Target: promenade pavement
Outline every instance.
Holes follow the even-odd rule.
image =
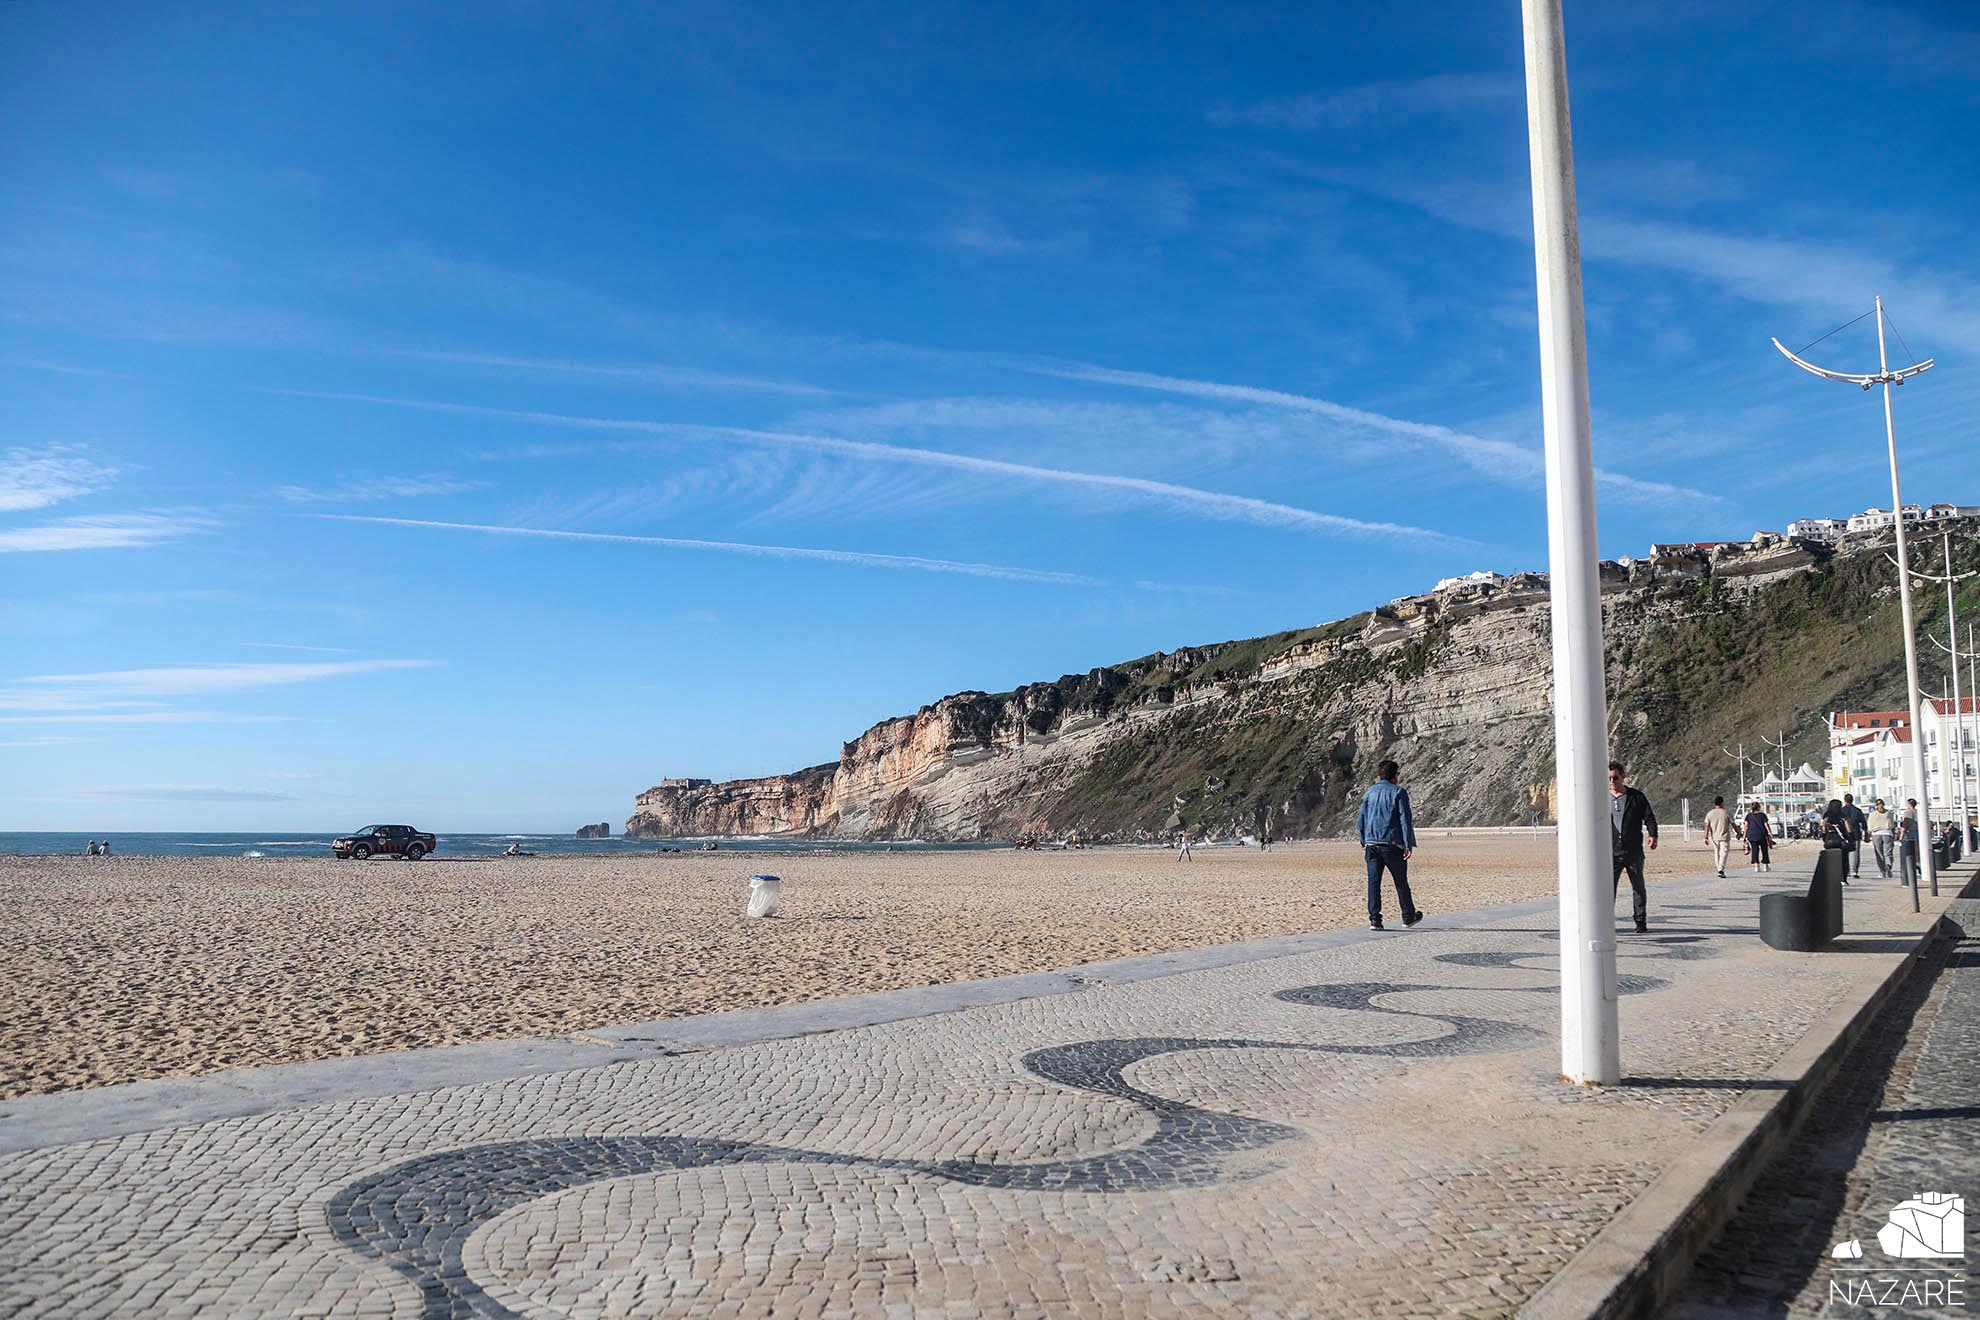
[[[1674,1314],[1686,1320],[1714,1320],[1738,1316],[1969,1316],[1980,1307],[1980,1285],[1963,1251],[1952,1257],[1890,1257],[1879,1238],[1898,1208],[1926,1193],[1980,1198],[1980,899],[1963,899],[1946,907],[1954,937],[1936,942],[1923,965],[1881,1013],[1823,1095],[1791,1147],[1756,1184],[1718,1240],[1701,1258]],[[1838,1245],[1854,1241],[1862,1254],[1832,1255]]]
[[[500,1316],[1081,1317],[1510,1315],[1826,1014],[1883,980],[1928,923],[1893,885],[1850,888],[1845,941],[1822,955],[1777,954],[1756,941],[1756,895],[1769,885],[1805,882],[1792,861],[1771,876],[1653,882],[1650,934],[1619,934],[1625,1086],[1570,1088],[1558,1078],[1558,965],[1552,900],[1432,917],[1414,930],[1332,932],[967,985],[600,1030],[570,1038],[255,1070],[0,1104],[0,1316]],[[1418,896],[1434,906],[1435,874],[1425,870]]]

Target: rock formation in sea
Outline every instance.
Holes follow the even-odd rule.
[[[1477,575],[1314,628],[1154,654],[998,694],[964,691],[867,729],[826,765],[749,780],[666,779],[637,797],[627,836],[761,835],[858,839],[982,840],[1075,834],[1097,841],[1159,838],[1182,826],[1214,837],[1260,833],[1286,839],[1352,829],[1352,809],[1377,760],[1398,759],[1422,825],[1512,824],[1553,818],[1550,612],[1545,574]],[[1692,796],[1695,817],[1733,782],[1720,742],[1793,730],[1789,758],[1827,762],[1826,715],[1833,708],[1901,701],[1902,659],[1884,532],[1828,544],[1759,533],[1753,541],[1661,548],[1653,557],[1602,564],[1612,750],[1674,821],[1679,796]],[[1980,544],[1965,552],[1980,567]]]
[[[598,822],[600,823],[583,825],[576,830],[575,837],[579,839],[594,839],[610,837],[611,831],[609,822]]]

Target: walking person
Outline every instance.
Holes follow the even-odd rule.
[[[1723,796],[1715,796],[1713,806],[1704,819],[1705,838],[1713,853],[1718,878],[1725,878],[1725,869],[1728,863],[1733,839],[1733,826],[1731,816],[1725,806]]]
[[[1635,930],[1639,933],[1647,933],[1647,894],[1644,875],[1646,840],[1649,850],[1655,850],[1658,843],[1658,828],[1655,815],[1645,793],[1626,785],[1626,769],[1620,761],[1611,761],[1608,768],[1611,797],[1612,844],[1614,867],[1612,894],[1619,893],[1620,880],[1626,871],[1631,881]]]
[[[1892,877],[1894,861],[1894,820],[1891,813],[1887,810],[1883,799],[1876,799],[1872,810],[1866,815],[1865,826],[1872,844],[1874,860],[1879,869],[1880,878],[1887,880]]]
[[[1916,798],[1908,798],[1906,808],[1899,813],[1897,839],[1900,873],[1900,883],[1913,887],[1920,872],[1919,853],[1920,826]]]
[[[1831,799],[1823,813],[1820,828],[1821,847],[1825,851],[1841,851],[1844,873],[1841,883],[1849,885],[1848,866],[1851,852],[1855,849],[1855,831],[1848,818],[1844,804],[1841,800]]]
[[[1755,872],[1771,871],[1770,849],[1774,841],[1767,816],[1758,803],[1752,803],[1745,817],[1745,833]]]
[[[1187,831],[1179,832],[1176,845],[1178,861],[1193,861],[1190,836]]]
[[[1852,793],[1845,793],[1842,799],[1843,814],[1850,827],[1851,837],[1849,867],[1852,878],[1860,878],[1861,847],[1867,836],[1865,813],[1854,802]]]
[[[1426,915],[1415,906],[1407,878],[1407,862],[1416,845],[1408,793],[1399,786],[1400,766],[1393,760],[1382,761],[1377,768],[1378,780],[1364,793],[1358,818],[1357,837],[1364,850],[1367,879],[1367,908],[1371,930],[1383,931],[1381,877],[1385,869],[1392,878],[1406,928],[1417,924]]]

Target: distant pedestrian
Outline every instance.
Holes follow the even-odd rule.
[[[1622,876],[1627,872],[1632,885],[1634,925],[1638,933],[1647,933],[1647,894],[1645,882],[1645,846],[1654,851],[1658,843],[1658,828],[1655,815],[1646,795],[1626,784],[1626,769],[1620,761],[1610,761],[1608,769],[1613,858],[1612,895],[1618,893]]]
[[[1843,813],[1850,827],[1851,837],[1849,862],[1852,878],[1860,878],[1861,848],[1867,837],[1865,813],[1854,802],[1852,793],[1845,793],[1842,799]]]
[[[1394,760],[1385,760],[1377,766],[1378,780],[1364,793],[1358,818],[1357,835],[1364,852],[1367,878],[1367,908],[1371,930],[1383,931],[1381,878],[1385,869],[1391,877],[1406,928],[1419,923],[1425,914],[1415,906],[1407,877],[1407,861],[1417,846],[1408,794],[1399,784],[1400,767]]]
[[[1723,796],[1715,796],[1713,806],[1704,819],[1705,838],[1713,853],[1718,878],[1724,878],[1733,839],[1733,826],[1731,816],[1725,806]]]
[[[1187,830],[1179,833],[1176,843],[1178,861],[1193,861],[1190,837]]]
[[[1841,852],[1844,872],[1843,883],[1849,884],[1848,867],[1851,853],[1855,846],[1853,829],[1841,800],[1831,799],[1823,813],[1819,833],[1823,851],[1836,851]]]
[[[111,844],[107,838],[100,842],[99,849],[100,856],[111,856]]]
[[[1873,857],[1879,869],[1880,877],[1887,880],[1891,878],[1894,866],[1895,822],[1891,813],[1887,810],[1883,799],[1876,799],[1873,808],[1866,816],[1865,824],[1873,849]]]
[[[1774,840],[1767,815],[1757,803],[1752,803],[1745,817],[1745,833],[1755,872],[1771,871],[1770,847]]]
[[[85,855],[94,857],[99,855],[99,843],[95,840],[90,838],[87,843]]]
[[[1900,867],[1900,882],[1908,885],[1915,885],[1920,872],[1919,849],[1920,824],[1916,798],[1907,798],[1905,809],[1899,813],[1897,843]]]

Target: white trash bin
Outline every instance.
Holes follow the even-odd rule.
[[[780,893],[781,878],[771,875],[752,875],[750,879],[750,894],[746,915],[751,918],[767,917],[775,915]]]

